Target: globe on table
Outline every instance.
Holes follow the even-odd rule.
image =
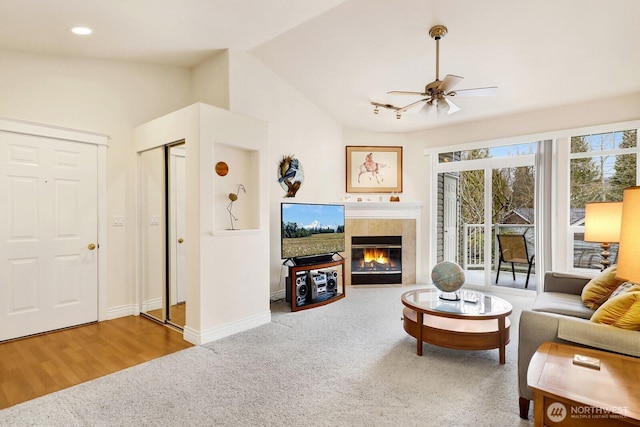
[[[446,294],[440,296],[441,299],[452,300],[459,300],[459,297],[456,293],[463,285],[465,281],[465,277],[464,272],[458,264],[450,261],[443,261],[434,266],[431,275],[432,280],[437,289]]]

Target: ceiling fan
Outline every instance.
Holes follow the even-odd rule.
[[[439,41],[446,35],[448,31],[446,27],[442,25],[436,25],[430,29],[429,34],[436,42],[436,80],[426,85],[423,92],[411,91],[389,91],[388,94],[399,95],[409,95],[423,97],[421,99],[400,107],[390,104],[386,104],[375,102],[370,102],[374,107],[374,114],[378,114],[380,108],[390,109],[396,112],[396,118],[400,119],[403,113],[412,108],[424,103],[423,108],[430,108],[435,106],[439,112],[444,112],[451,114],[461,110],[458,106],[452,102],[450,98],[456,96],[460,97],[465,96],[494,96],[497,92],[497,87],[490,87],[456,90],[458,91],[451,90],[464,78],[456,75],[447,74],[442,81],[439,78]]]

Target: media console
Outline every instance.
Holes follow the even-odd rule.
[[[291,311],[297,311],[316,307],[336,301],[345,297],[344,258],[336,259],[328,259],[321,261],[298,263],[294,260],[286,260],[290,263],[286,289],[286,301],[291,303]]]

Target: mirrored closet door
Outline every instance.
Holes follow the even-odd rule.
[[[169,267],[168,271],[169,277],[168,283],[169,289],[169,312],[168,321],[184,328],[186,317],[186,273],[185,268],[186,252],[185,248],[186,214],[185,155],[185,148],[184,144],[168,146],[168,179],[169,235],[168,243]]]
[[[141,304],[140,311],[144,315],[160,322],[183,328],[185,324],[186,315],[185,252],[185,212],[186,208],[185,183],[185,149],[184,142],[178,142],[139,153],[140,188],[141,248],[140,258],[141,284]]]

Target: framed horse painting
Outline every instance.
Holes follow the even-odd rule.
[[[402,192],[402,147],[396,146],[346,146],[346,193],[385,193]]]

